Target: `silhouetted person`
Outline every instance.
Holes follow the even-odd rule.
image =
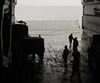
[[[72,54],[73,58],[72,73],[71,76],[71,81],[75,73],[77,73],[79,77],[79,82],[81,80],[79,67],[80,63],[80,53],[77,49],[75,50],[74,50]]]
[[[71,51],[71,46],[73,38],[73,34],[71,33],[68,38],[69,38],[69,44],[70,42],[69,47]]]
[[[64,66],[67,67],[67,60],[69,52],[68,47],[67,49],[67,45],[65,45],[65,49],[64,49],[62,57],[63,57],[64,62]]]
[[[39,38],[41,38],[41,35],[39,35]]]
[[[76,36],[73,40],[73,51],[76,50],[78,49],[76,48],[80,45],[79,44]]]

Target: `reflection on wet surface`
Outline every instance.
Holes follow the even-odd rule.
[[[72,61],[73,59],[71,55],[72,53],[69,54],[68,61],[68,68],[65,68],[64,65],[62,58],[62,55],[61,57],[63,49],[57,50],[52,49],[48,49],[45,53],[45,55],[43,63],[38,63],[38,58],[37,56],[36,61],[32,60],[32,56],[30,55],[27,59],[24,64],[20,63],[20,66],[16,68],[16,66],[11,72],[13,71],[15,73],[12,73],[12,78],[11,80],[15,81],[16,79],[16,82],[33,83],[72,83],[70,82],[75,83],[79,83],[77,74],[75,74],[71,82],[70,77],[72,70]],[[87,65],[88,64],[84,63],[81,62],[80,70],[81,74],[81,76],[83,83],[89,83],[87,82],[88,80],[88,70]],[[90,78],[91,80],[91,77]]]
[[[70,78],[72,71],[72,62],[73,58],[72,55],[71,57],[72,53],[71,51],[68,57],[68,63],[67,61],[68,66],[66,69],[64,66],[63,60],[62,58],[63,48],[66,43],[62,42],[60,39],[56,39],[57,42],[56,42],[53,40],[45,40],[48,42],[45,42],[46,46],[44,47],[46,48],[44,56],[43,63],[38,63],[38,56],[36,56],[35,62],[32,58],[32,55],[29,55],[26,60],[20,62],[17,66],[13,65],[10,67],[9,68],[10,72],[8,74],[8,80],[10,80],[10,82],[19,83],[17,82],[26,83],[80,83],[78,79],[78,77],[76,73],[71,81]],[[82,51],[84,51],[84,47],[83,50],[80,50],[81,53],[81,58],[80,69],[81,79],[81,83],[92,83],[93,81],[92,82],[93,77],[93,73],[92,72],[88,70],[87,59],[85,56],[86,56],[85,52]],[[78,48],[80,49],[80,47]]]

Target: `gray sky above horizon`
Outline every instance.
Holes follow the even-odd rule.
[[[82,7],[81,0],[17,0],[17,3],[15,11],[16,20],[74,20],[78,19],[76,20],[81,20],[82,16]],[[75,7],[76,5],[77,7],[77,8]],[[30,6],[32,7],[29,7]],[[69,6],[71,7],[68,7]],[[80,22],[81,24],[81,21]]]
[[[81,0],[18,0],[17,2],[17,6],[81,6]]]

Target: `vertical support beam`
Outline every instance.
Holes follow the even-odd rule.
[[[6,67],[8,67],[9,61],[9,57],[11,54],[11,38],[12,24],[12,8],[13,0],[8,0],[8,4],[5,5],[8,5],[8,8],[5,9],[4,12],[3,27],[1,32],[2,32],[3,46],[3,55],[4,53],[3,60],[3,65]]]
[[[3,57],[2,59],[3,53],[3,42],[2,35],[3,23],[4,13],[4,9],[3,8],[5,0],[0,0],[0,71],[2,67],[2,65]]]
[[[8,3],[9,7],[8,5],[8,11],[7,9],[8,12],[4,14],[4,17],[3,26],[4,24],[3,29],[3,48],[4,56],[8,57],[10,44],[11,40],[11,32],[12,18],[12,0],[9,0],[9,5]]]
[[[10,0],[10,7],[9,5],[10,10],[9,14],[10,18],[10,24],[9,37],[9,43],[8,56],[9,60],[11,56],[11,50],[12,38],[12,14],[13,10],[12,12],[13,8],[12,10],[13,6],[13,0]]]

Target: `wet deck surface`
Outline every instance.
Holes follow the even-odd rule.
[[[65,43],[66,45],[66,41],[67,41],[67,46],[68,44],[68,40],[67,40],[63,40],[63,38],[61,39],[57,38],[59,39],[54,40],[48,39],[44,41],[46,41],[45,44],[45,48],[46,48],[44,56],[43,63],[38,63],[38,59],[37,55],[36,58],[35,62],[32,58],[32,55],[29,55],[27,58],[26,62],[23,64],[18,68],[12,69],[12,72],[10,69],[10,72],[11,75],[8,76],[11,76],[9,80],[11,81],[11,80],[15,83],[19,82],[23,83],[80,83],[78,79],[77,73],[73,78],[73,82],[70,79],[71,74],[72,70],[72,63],[73,57],[71,56],[72,52],[71,51],[68,57],[68,66],[67,70],[64,66],[63,60],[62,58],[62,54]],[[94,72],[89,71],[88,68],[87,59],[86,55],[87,55],[84,44],[81,40],[79,40],[80,44],[79,48],[81,55],[80,71],[81,77],[81,83],[93,83],[93,78],[94,80],[93,73]],[[84,45],[84,49],[83,47]]]

